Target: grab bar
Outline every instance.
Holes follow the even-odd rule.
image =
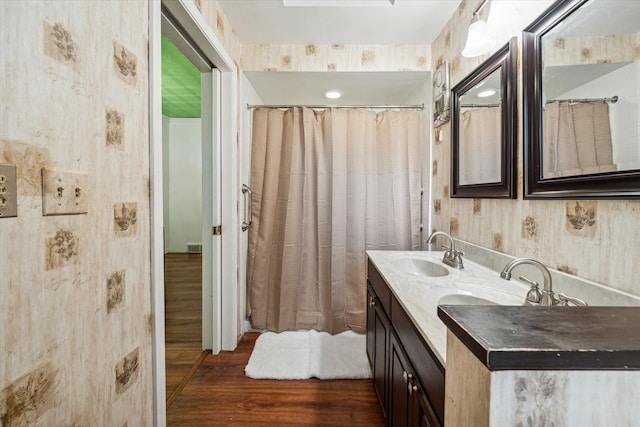
[[[244,219],[242,223],[242,231],[246,231],[250,227],[252,223],[252,192],[249,186],[243,183],[242,190],[245,210],[244,208]],[[247,201],[247,192],[248,194],[248,204]],[[248,222],[246,221],[248,217]]]

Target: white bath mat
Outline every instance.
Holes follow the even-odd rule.
[[[321,379],[353,379],[372,378],[366,353],[366,340],[365,335],[349,331],[334,335],[325,332],[311,331],[288,331],[280,333],[268,332],[262,333],[257,339],[252,353],[245,369],[246,376],[257,379],[308,379],[313,377]]]

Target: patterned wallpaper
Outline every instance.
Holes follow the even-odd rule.
[[[192,0],[216,34],[221,40],[238,67],[239,71],[385,71],[429,71],[431,62],[431,51],[429,45],[269,45],[241,45],[217,0]]]
[[[544,49],[548,52],[544,58],[544,65],[548,66],[578,64],[594,64],[614,62],[632,62],[640,59],[640,33],[613,36],[609,36],[605,38],[599,37],[589,37],[585,36],[581,37],[557,38],[544,45]]]
[[[553,268],[640,296],[640,264],[636,262],[640,257],[640,200],[596,201],[581,200],[551,201],[527,201],[522,199],[522,116],[519,120],[520,129],[518,171],[518,200],[464,199],[451,199],[449,195],[450,173],[450,122],[435,129],[443,131],[442,142],[434,142],[432,163],[433,215],[433,229],[449,231],[455,237],[514,256],[535,258]],[[481,1],[464,1],[432,46],[433,68],[445,61],[449,61],[451,72],[451,86],[455,85],[492,53],[476,58],[465,58],[461,56],[469,23],[473,12]],[[521,81],[519,82],[519,110],[522,115]],[[540,2],[539,15],[549,3]]]
[[[150,303],[148,79],[148,3],[139,0],[65,2],[9,0],[0,2],[0,43],[3,47],[0,59],[0,163],[14,163],[17,169],[18,217],[0,219],[0,350],[0,425],[136,426],[151,425],[153,419]],[[87,214],[43,216],[42,169],[84,174],[88,183],[77,191],[89,200]],[[60,199],[71,188],[61,180]]]
[[[431,61],[430,46],[426,45],[320,45],[310,44],[308,45],[243,45],[241,65],[243,71],[304,71],[308,72],[361,71],[420,71],[429,70]]]
[[[242,48],[240,42],[235,34],[231,25],[220,6],[218,0],[193,0],[195,5],[201,13],[203,17],[213,31],[220,39],[224,45],[228,53],[233,59],[239,68],[240,59]]]

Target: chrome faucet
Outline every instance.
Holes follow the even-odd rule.
[[[500,277],[506,280],[511,280],[511,271],[517,266],[523,264],[527,264],[535,266],[542,272],[543,278],[543,290],[539,293],[537,283],[528,279],[525,280],[533,286],[527,296],[527,301],[533,303],[538,303],[544,306],[549,306],[554,305],[554,294],[552,288],[552,281],[550,273],[544,264],[536,260],[528,258],[516,258],[507,264],[500,273]]]
[[[570,303],[581,306],[585,306],[588,304],[580,299],[568,296],[561,292],[557,298],[552,289],[552,281],[550,273],[546,266],[540,262],[536,260],[528,258],[516,258],[507,264],[500,273],[500,277],[506,280],[511,280],[511,271],[517,266],[523,264],[527,264],[535,266],[542,272],[543,278],[543,291],[538,290],[538,283],[522,276],[519,278],[532,285],[526,296],[526,302],[531,304],[547,306],[562,305],[566,306]]]
[[[451,235],[445,232],[441,231],[436,231],[431,233],[427,239],[426,243],[431,245],[431,241],[435,236],[440,235],[446,236],[450,241],[451,245],[450,247],[444,246],[445,252],[443,258],[443,263],[457,269],[463,269],[464,267],[461,255],[464,255],[464,253],[455,249],[455,244],[454,240]]]

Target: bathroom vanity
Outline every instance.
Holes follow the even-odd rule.
[[[385,418],[389,426],[443,426],[445,409],[445,376],[446,328],[437,316],[437,306],[439,302],[469,302],[473,299],[487,303],[520,304],[528,288],[520,283],[500,280],[494,271],[473,263],[460,270],[442,265],[443,252],[412,252],[368,251],[367,353],[372,367],[373,385]]]
[[[568,413],[572,420],[587,418],[574,416],[574,411],[583,411],[594,419],[626,421],[625,414],[640,397],[640,336],[635,325],[640,324],[640,308],[637,301],[625,295],[611,295],[607,301],[618,301],[633,307],[522,307],[529,287],[522,282],[501,280],[497,271],[466,259],[464,269],[451,268],[442,264],[443,252],[368,251],[368,267],[367,354],[372,367],[373,385],[386,421],[389,426],[482,426],[528,425],[526,420],[536,420],[533,425],[548,425],[545,420],[561,425],[581,425],[566,421]],[[595,296],[606,291],[598,288],[590,294]],[[611,405],[608,411],[602,412],[603,405]],[[586,425],[612,425],[604,422]],[[464,251],[473,252],[474,248],[467,247]],[[585,412],[585,405],[594,411]]]
[[[407,313],[373,264],[369,261],[368,268],[367,353],[372,370],[373,385],[385,419],[389,426],[441,426],[444,419],[444,368],[409,317]]]

